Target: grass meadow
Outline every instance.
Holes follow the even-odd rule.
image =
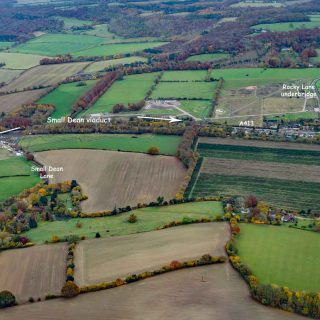
[[[51,56],[55,56],[59,54],[72,54],[78,51],[83,50],[101,45],[105,41],[103,38],[87,35],[60,34],[59,34],[46,34],[39,37],[33,39],[25,43],[19,45],[11,51],[22,53],[34,54]]]
[[[76,57],[83,56],[106,56],[122,54],[131,53],[142,51],[146,49],[158,47],[162,45],[166,44],[166,42],[137,42],[133,43],[120,43],[108,44],[93,46],[89,47],[82,50],[73,50],[72,55]],[[89,35],[85,37],[90,37]]]
[[[212,100],[214,94],[214,90],[216,86],[216,82],[194,82],[188,81],[190,82],[160,82],[156,87],[151,96],[152,99],[166,99],[170,98],[177,99],[203,99]]]
[[[37,173],[31,172],[31,168],[30,168],[32,164],[23,158],[19,157],[14,157],[12,156],[0,161],[0,201],[3,201],[10,197],[18,194],[24,190],[33,186],[40,181],[40,179]]]
[[[142,135],[108,134],[58,134],[56,135],[48,135],[26,136],[22,138],[19,144],[24,148],[31,152],[36,152],[63,149],[93,149],[121,151],[138,152],[146,153],[151,146],[158,146],[161,154],[168,155],[175,155],[179,143],[181,139],[179,136],[168,136],[144,134]]]
[[[147,59],[143,57],[133,56],[129,57],[110,60],[107,60],[95,62],[89,65],[84,71],[92,73],[104,70],[106,68],[113,67],[113,66],[130,64],[138,62],[147,62]]]
[[[14,42],[0,41],[0,50],[4,50],[10,48],[12,45],[13,47]]]
[[[273,226],[258,226],[250,224],[240,224],[241,231],[237,243],[238,253],[244,263],[246,263],[253,272],[263,284],[275,284],[288,287],[293,290],[319,292],[320,290],[320,279],[318,276],[318,271],[320,267],[320,258],[318,253],[320,249],[320,243],[319,239],[320,235],[314,232],[298,230],[292,228]]]
[[[211,77],[217,78],[223,77],[225,81],[223,89],[233,89],[248,86],[255,86],[268,84],[272,83],[287,82],[293,82],[296,80],[304,79],[310,81],[311,81],[319,77],[319,72],[316,68],[300,69],[286,69],[280,68],[274,69],[252,68],[240,68],[236,69],[217,69],[212,71]]]
[[[194,55],[187,58],[186,61],[198,61],[202,62],[211,61],[216,61],[229,58],[230,56],[229,54],[225,53],[211,53],[209,54],[204,54]]]
[[[86,85],[79,86],[79,82],[71,82],[73,83],[62,84],[57,88],[39,100],[38,99],[37,103],[42,104],[51,104],[55,106],[55,110],[51,117],[56,118],[64,117],[69,115],[72,107],[75,102],[87,91],[95,85],[96,81],[94,80],[90,80],[85,82]]]
[[[126,76],[121,80],[116,81],[106,93],[93,105],[83,115],[98,113],[102,112],[104,113],[111,112],[114,105],[118,103],[121,103],[125,105],[129,103],[139,102],[145,98],[147,92],[152,85],[158,73],[147,73],[143,74],[132,75]]]
[[[261,24],[256,25],[251,28],[257,29],[261,29],[279,32],[286,32],[295,30],[300,29],[308,29],[319,28],[320,26],[320,15],[310,15],[310,21],[300,22],[283,22],[279,23]]]
[[[174,220],[180,221],[185,217],[198,219],[203,218],[213,218],[217,215],[223,215],[223,210],[221,202],[196,202],[192,203],[161,207],[153,207],[140,209],[119,215],[99,218],[91,218],[73,219],[61,221],[47,222],[39,221],[38,228],[30,230],[26,234],[34,243],[42,243],[47,240],[50,240],[53,234],[62,237],[73,234],[90,238],[94,238],[96,233],[99,232],[101,237],[118,236],[155,230],[157,228]],[[127,222],[128,216],[133,213],[137,216],[137,222],[133,224]],[[77,228],[76,224],[79,222],[82,224],[81,228]]]
[[[161,81],[204,81],[207,75],[207,71],[203,70],[185,70],[181,71],[168,71],[164,72],[163,77],[162,75]]]
[[[0,61],[6,63],[5,68],[12,69],[28,69],[35,66],[39,65],[41,59],[45,58],[46,57],[32,54],[25,54],[9,52],[0,52]]]

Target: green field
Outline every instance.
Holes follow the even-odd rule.
[[[196,100],[183,100],[179,102],[181,103],[180,108],[198,118],[205,117],[207,117],[212,107],[212,101]]]
[[[72,54],[78,51],[87,49],[98,46],[105,42],[105,39],[93,36],[85,35],[61,34],[46,34],[39,37],[33,39],[25,43],[19,45],[12,50],[13,52],[28,53],[41,55],[54,56],[61,54]]]
[[[75,18],[71,18],[56,16],[58,17],[53,17],[58,20],[62,20],[64,23],[64,29],[70,29],[73,27],[78,27],[90,25],[92,24],[92,22],[87,20],[82,20]]]
[[[320,248],[320,235],[314,232],[303,231],[289,228],[273,226],[259,226],[248,224],[240,224],[241,231],[237,243],[238,253],[244,263],[246,263],[253,272],[263,284],[276,284],[282,286],[286,286],[293,290],[319,292],[320,290],[320,278],[318,274],[320,266],[320,258],[319,254]]]
[[[239,195],[246,196],[252,194],[256,195],[260,199],[276,207],[297,210],[307,210],[311,208],[315,210],[320,210],[320,203],[315,201],[320,193],[320,183],[316,183],[300,181],[299,182],[289,180],[269,178],[261,178],[253,176],[234,176],[209,173],[200,173],[196,184],[190,197],[201,197],[224,194],[227,195]]]
[[[254,1],[243,1],[231,5],[231,7],[239,8],[252,7],[258,8],[267,7],[269,6],[278,8],[283,6],[283,4],[282,3],[272,2]]]
[[[54,118],[58,118],[66,116],[70,114],[73,104],[87,91],[97,82],[94,80],[90,80],[85,82],[87,84],[83,86],[79,86],[79,82],[74,82],[60,85],[59,87],[48,94],[44,97],[37,101],[37,103],[42,104],[52,104],[55,106],[55,110],[51,117]]]
[[[118,36],[115,34],[110,32],[108,24],[98,24],[100,25],[95,25],[93,30],[87,30],[80,33],[84,34],[91,35],[104,38],[108,40],[109,41],[120,41],[124,38]]]
[[[143,57],[134,56],[130,57],[124,58],[109,60],[95,62],[89,65],[85,70],[85,72],[93,73],[96,72],[101,71],[105,69],[110,67],[115,66],[122,64],[122,65],[131,64],[137,62],[147,62],[147,59]]]
[[[255,86],[268,84],[272,83],[287,82],[293,82],[296,80],[304,79],[310,81],[311,81],[319,77],[319,73],[318,69],[314,68],[302,69],[288,69],[278,68],[274,69],[252,68],[240,68],[236,69],[216,69],[212,71],[211,76],[217,79],[223,77],[225,81],[223,89],[233,89],[241,87],[250,86],[254,85]]]
[[[179,136],[172,136],[154,135],[146,134],[140,135],[108,134],[55,134],[51,135],[26,136],[22,138],[19,144],[24,148],[31,152],[61,149],[92,149],[128,151],[145,153],[152,146],[158,146],[161,154],[168,155],[175,155],[179,143],[181,139]]]
[[[207,71],[203,70],[186,70],[182,71],[168,71],[164,72],[163,77],[162,75],[161,81],[204,81],[207,75]]]
[[[0,62],[4,62],[6,64],[4,68],[13,69],[28,69],[35,66],[39,65],[41,59],[46,58],[43,56],[36,55],[30,54],[26,54],[7,52],[0,52]]]
[[[0,161],[0,201],[3,201],[12,196],[18,194],[25,189],[33,186],[40,181],[39,174],[32,172],[30,168],[32,164],[21,157],[13,157],[13,156],[6,159]]]
[[[166,42],[138,42],[134,43],[119,43],[102,45],[94,46],[81,50],[73,50],[72,55],[76,57],[83,56],[106,56],[122,54],[131,53],[142,51],[146,49],[158,47],[162,45],[166,44]],[[91,36],[86,36],[89,37]]]
[[[121,103],[128,106],[128,103],[133,103],[138,102],[144,99],[148,90],[149,90],[153,83],[158,73],[147,73],[143,74],[132,75],[126,76],[121,80],[116,81],[106,93],[88,110],[83,114],[85,115],[103,112],[103,113],[107,113],[112,111],[113,106],[118,103]]]
[[[100,233],[101,237],[117,236],[154,230],[159,227],[174,220],[181,221],[184,217],[197,218],[213,218],[218,215],[223,215],[223,210],[221,202],[198,202],[192,203],[162,207],[153,207],[136,210],[128,213],[124,213],[119,215],[99,218],[94,218],[72,219],[63,221],[45,222],[39,222],[37,227],[24,234],[29,237],[33,243],[42,243],[46,240],[50,240],[52,235],[54,234],[62,238],[68,235],[72,235],[85,236],[89,238],[95,237],[96,231]],[[139,218],[136,223],[131,224],[127,222],[128,216],[133,213]],[[77,222],[83,223],[81,228],[76,227]]]
[[[213,144],[199,143],[197,151],[204,157],[209,157],[231,159],[247,160],[264,161],[280,163],[306,164],[313,165],[320,165],[320,151],[292,149],[268,148],[248,146],[227,145],[219,144]]]
[[[187,58],[186,61],[197,61],[204,62],[211,61],[215,61],[228,58],[230,57],[230,55],[226,53],[212,53],[210,54],[201,54],[192,56]]]
[[[188,81],[190,82],[160,82],[156,87],[151,96],[152,99],[203,99],[212,100],[214,94],[214,90],[216,86],[216,82],[194,82]]]
[[[299,29],[308,29],[319,28],[320,26],[320,15],[310,15],[310,21],[304,22],[286,22],[280,23],[260,24],[252,26],[252,28],[257,29],[261,29],[280,32],[284,32],[291,31]]]
[[[14,45],[14,42],[12,42],[0,41],[0,50],[8,49],[9,48]]]
[[[265,115],[264,120],[269,121],[267,120],[278,121],[282,120],[293,121],[297,121],[301,119],[316,119],[319,117],[317,112],[300,112],[298,113],[290,113],[281,115],[271,116],[266,116]]]

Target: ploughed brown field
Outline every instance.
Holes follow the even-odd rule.
[[[130,205],[135,205],[138,203],[148,203],[151,201],[155,201],[158,196],[163,196],[167,199],[171,199],[175,197],[184,178],[186,170],[181,162],[176,157],[162,156],[152,156],[144,154],[108,151],[100,150],[85,150],[58,150],[41,152],[36,154],[36,158],[42,163],[48,166],[59,167],[63,167],[65,171],[54,173],[54,177],[51,182],[60,182],[75,179],[83,189],[84,193],[90,198],[82,203],[82,210],[88,213]]]
[[[35,86],[39,86],[40,85],[45,86],[49,86],[57,83],[83,70],[88,64],[87,62],[81,62],[77,63],[71,63],[52,65],[43,65],[31,68],[24,72],[17,78],[7,85],[1,88],[0,92],[3,92],[15,90],[21,90]]]
[[[16,297],[19,302],[27,301],[31,296],[35,299],[42,298],[49,294],[59,294],[65,282],[65,275],[67,248],[67,244],[57,244],[53,245],[46,245],[27,248],[4,251],[0,252],[0,291],[5,290],[11,291]],[[2,318],[0,311],[0,320]]]
[[[96,240],[98,239],[82,241],[77,245],[75,255],[75,265],[77,266],[75,274],[75,280],[77,284],[81,286],[91,284],[96,284],[105,281],[110,281],[136,273],[159,269],[162,265],[167,264],[174,260],[184,261],[198,258],[205,254],[209,254],[217,256],[225,255],[224,250],[225,243],[229,240],[229,226],[225,223],[208,223],[183,226],[138,234]]]
[[[162,319],[191,320],[298,320],[307,318],[264,306],[254,301],[250,298],[247,286],[229,263],[181,270],[172,272],[113,289],[92,293],[84,294],[70,300],[57,299],[38,303],[24,305],[10,308],[0,311],[1,320],[23,320],[27,319],[38,320],[55,320],[59,319],[70,320],[109,320],[158,320]]]
[[[226,145],[245,146],[262,147],[269,148],[288,149],[309,150],[320,151],[320,145],[304,144],[300,143],[282,142],[261,141],[257,140],[249,140],[225,138],[218,138],[204,137],[199,138],[199,143],[218,144]]]
[[[13,111],[18,108],[24,104],[28,104],[33,103],[39,99],[40,97],[46,93],[48,89],[40,89],[38,90],[33,90],[21,92],[0,96],[0,112],[9,112]]]
[[[311,165],[289,164],[284,164],[273,162],[269,162],[246,160],[240,160],[213,158],[204,158],[201,170],[202,173],[218,174],[234,176],[250,176],[266,178],[284,179],[293,181],[320,182],[320,173],[319,166]]]

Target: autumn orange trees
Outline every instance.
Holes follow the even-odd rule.
[[[108,72],[101,80],[97,82],[95,86],[88,91],[82,96],[79,99],[73,106],[72,109],[71,116],[73,116],[79,112],[83,110],[87,109],[93,104],[110,88],[114,81],[118,79],[121,75],[119,72]]]

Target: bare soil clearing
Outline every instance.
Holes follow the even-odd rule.
[[[14,90],[22,90],[26,88],[31,88],[34,86],[50,86],[59,82],[79,72],[85,68],[88,64],[88,62],[81,62],[77,63],[71,63],[52,65],[43,65],[32,68],[26,71],[19,77],[6,86],[2,87],[0,91],[3,92]]]
[[[202,173],[210,173],[234,176],[250,176],[270,178],[290,180],[295,181],[320,182],[320,173],[319,166],[311,165],[289,164],[285,164],[273,162],[269,162],[246,160],[240,160],[212,158],[205,158],[202,167]]]
[[[196,258],[208,253],[214,255],[224,255],[224,245],[229,239],[229,230],[227,224],[223,223],[208,223],[184,226],[132,235],[102,239],[96,240],[97,239],[83,241],[77,245],[75,256],[75,264],[77,267],[75,275],[75,279],[78,285],[82,285],[95,284],[104,281],[108,281],[127,276],[136,273],[140,273],[146,271],[152,271],[174,260],[178,260],[182,261]]]
[[[266,307],[255,302],[250,298],[247,285],[228,263],[221,265],[214,265],[181,270],[169,273],[124,286],[109,290],[85,294],[70,300],[57,299],[45,302],[14,307],[0,311],[1,320],[23,320],[27,319],[38,320],[54,320],[58,319],[71,320],[86,320],[90,319],[99,320],[111,319],[124,320],[139,320],[143,319],[154,320],[174,319],[179,320],[258,320],[302,320],[307,318],[279,310]]]
[[[30,297],[36,299],[40,297],[44,297],[49,294],[59,294],[65,281],[65,275],[67,248],[67,244],[56,244],[54,245],[46,245],[27,248],[4,251],[0,253],[0,291],[5,290],[11,291],[16,297],[18,301],[26,301]]]
[[[45,94],[48,89],[41,89],[37,90],[33,90],[15,93],[6,95],[0,96],[0,111],[3,112],[9,112],[13,111],[21,106],[20,105],[33,103],[38,100],[41,96]]]
[[[112,210],[115,206],[120,207],[153,201],[159,196],[163,196],[167,199],[172,199],[178,191],[186,171],[182,163],[176,157],[162,156],[153,156],[135,153],[118,152],[99,150],[58,150],[41,152],[36,154],[36,158],[42,163],[56,167],[64,167],[64,172],[55,172],[53,182],[60,182],[75,179],[83,189],[84,193],[88,195],[89,199],[81,203],[84,212],[94,212],[108,209]]]
[[[320,145],[305,144],[301,143],[281,142],[262,141],[252,140],[233,139],[223,138],[218,138],[202,137],[199,139],[199,143],[219,144],[228,145],[248,146],[261,147],[269,148],[292,149],[307,150],[316,151],[320,151]]]

